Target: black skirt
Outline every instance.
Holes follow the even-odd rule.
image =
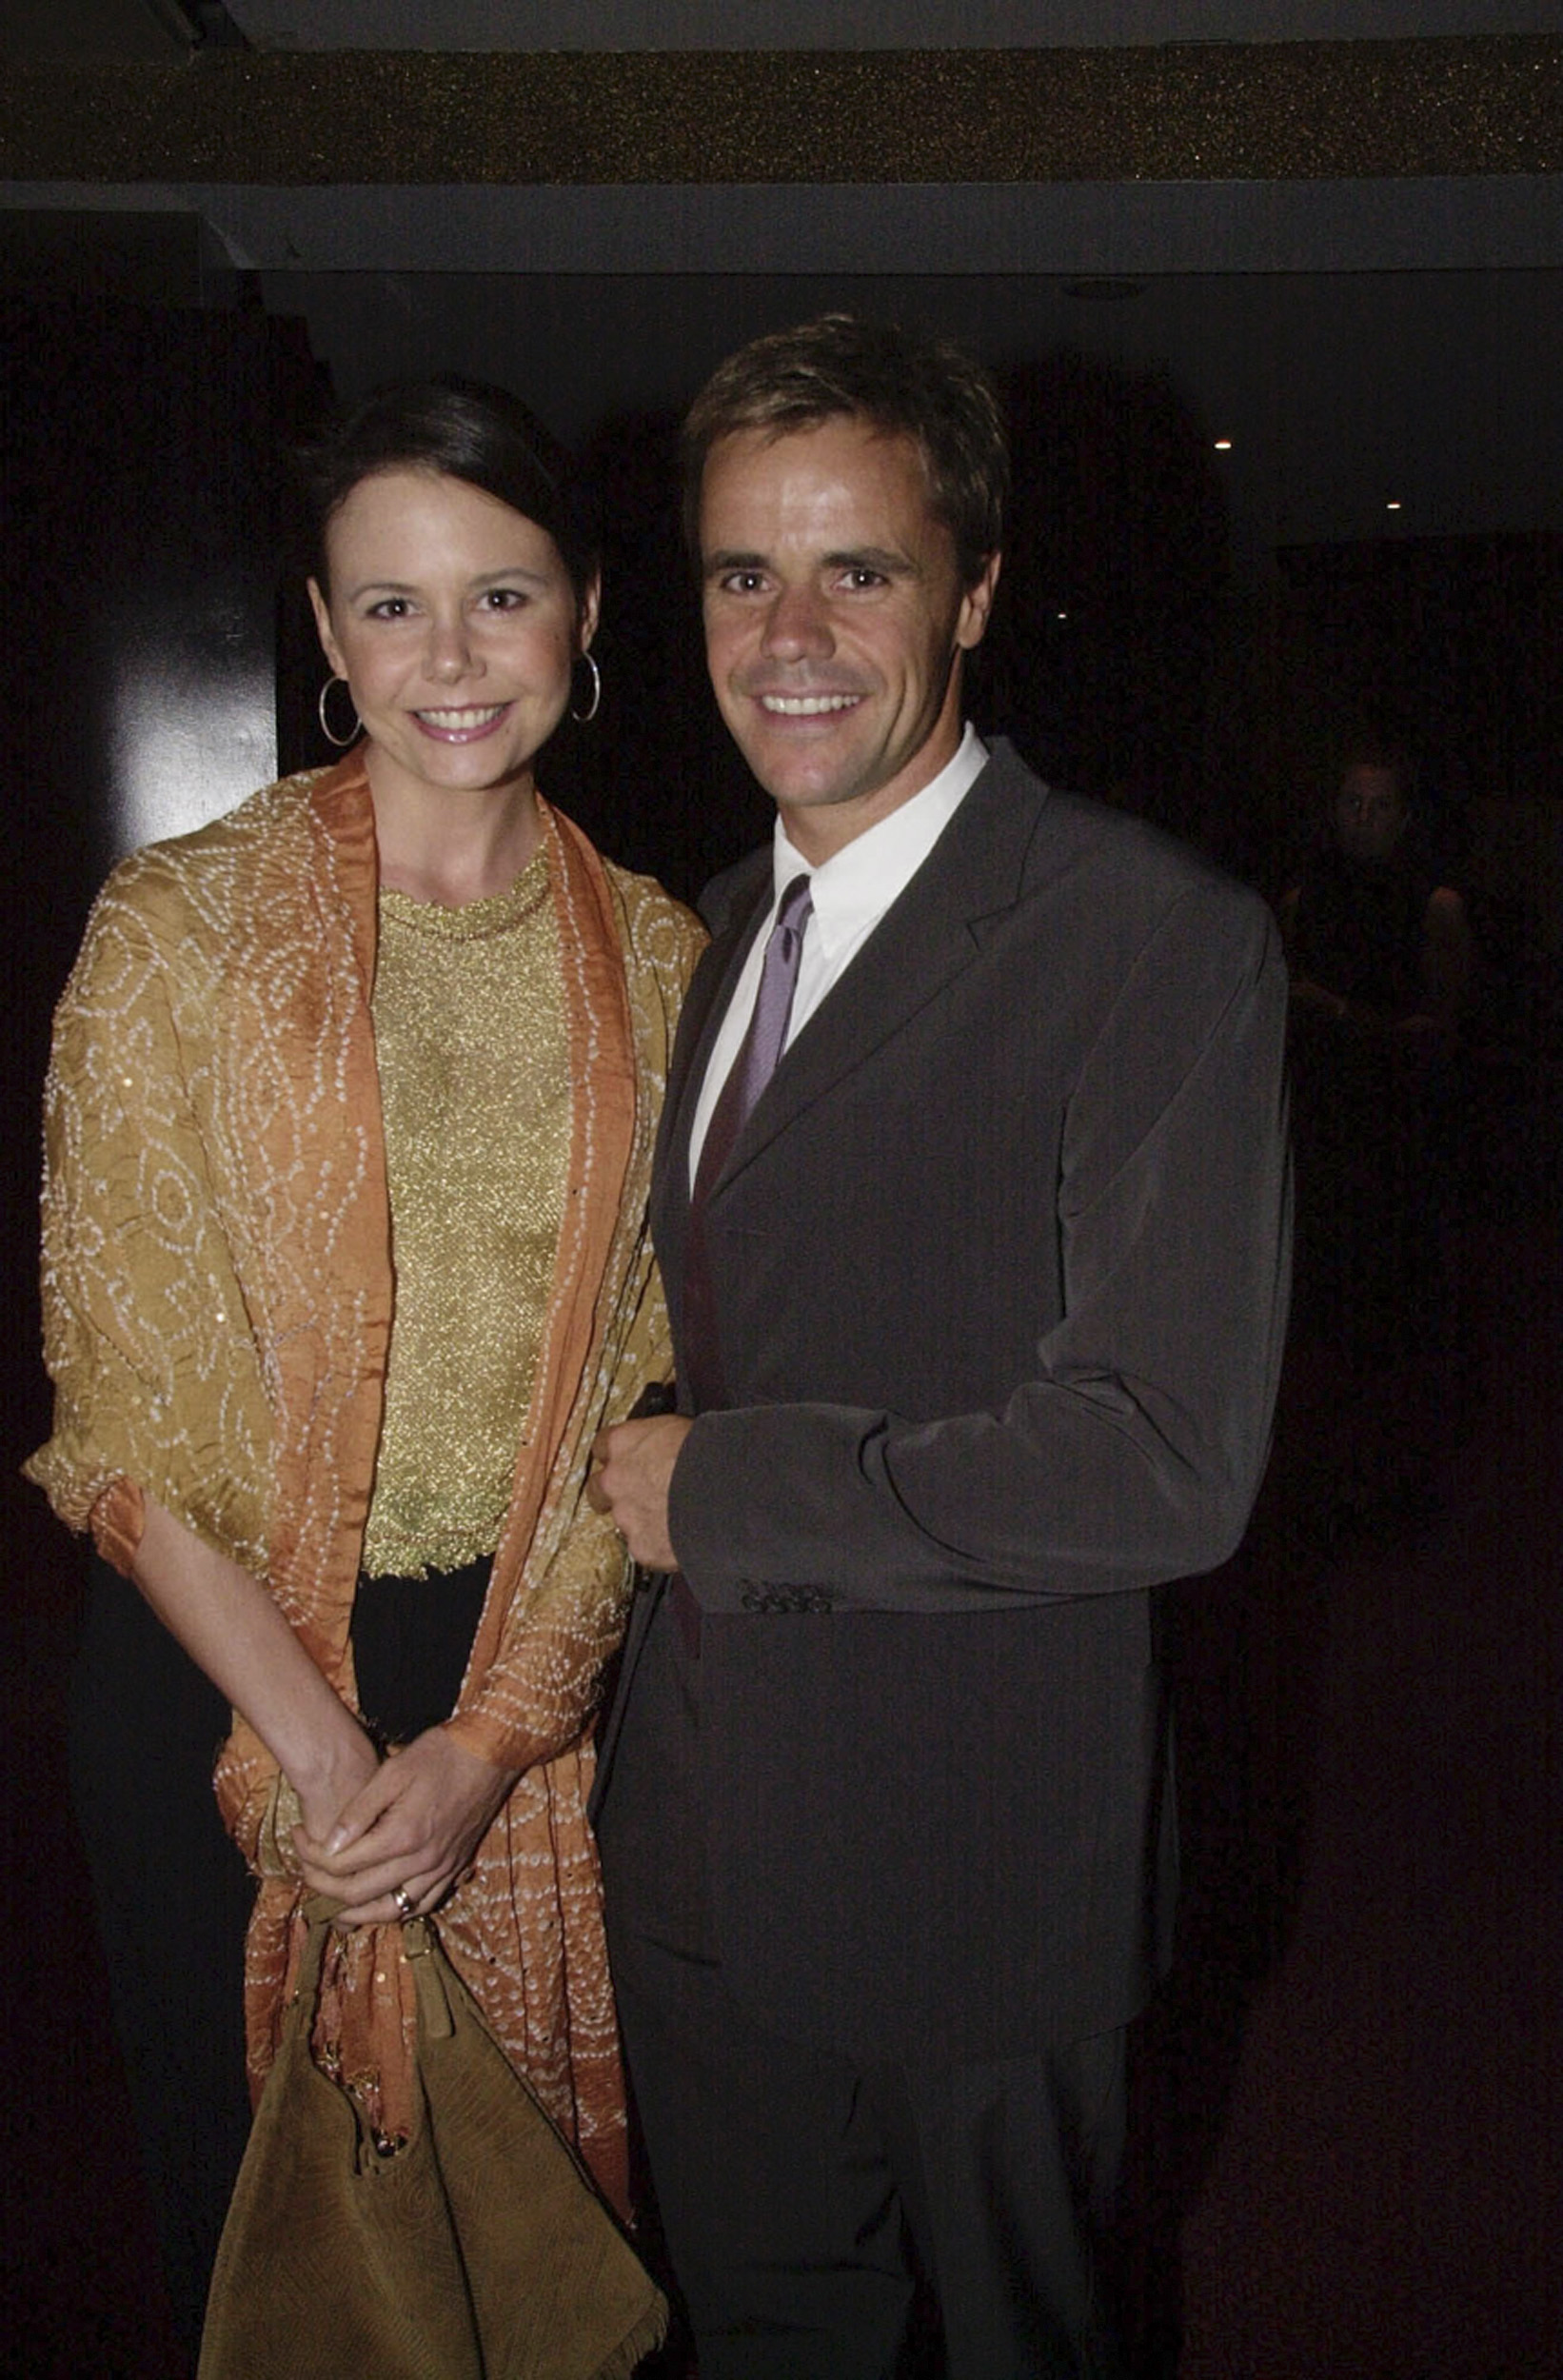
[[[404,1743],[450,1716],[461,1688],[492,1568],[492,1556],[485,1556],[457,1571],[432,1572],[425,1578],[383,1577],[359,1581],[350,1629],[360,1709],[370,1731],[384,1743]]]
[[[243,2035],[244,1946],[255,1886],[223,1827],[210,1787],[214,1757],[231,1724],[228,1701],[194,1665],[130,1583],[94,1557],[71,1699],[70,1763],[73,1800],[89,1864],[115,2017],[177,2328],[193,2364],[213,2256],[249,2128]],[[362,1709],[381,1741],[404,1743],[451,1714],[460,1690],[493,1562],[490,1556],[450,1574],[359,1581],[351,1633]]]

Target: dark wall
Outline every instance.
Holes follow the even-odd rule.
[[[1407,745],[1434,776],[1434,792],[1496,792],[1521,798],[1563,796],[1563,539],[1547,534],[1401,539],[1284,549],[1277,558],[1323,680],[1332,689],[1332,725],[1348,740],[1365,730]]]
[[[310,393],[313,372],[295,334],[264,317],[98,302],[52,303],[0,296],[0,467],[2,471],[0,749],[6,755],[3,1091],[1,1509],[5,1538],[5,1875],[14,1927],[29,1939],[32,1982],[4,2070],[5,2133],[20,2150],[2,2261],[10,2268],[6,2369],[156,2375],[175,2369],[118,2064],[109,2046],[104,1979],[66,1795],[64,1698],[83,1557],[17,1468],[49,1431],[50,1395],[41,1363],[37,1283],[38,1115],[52,1009],[99,881],[128,840],[193,822],[272,772],[277,499],[269,454]]]
[[[5,665],[0,670],[0,746],[8,756],[6,948],[9,987],[5,1077],[6,1346],[25,1376],[9,1383],[7,1424],[24,1445],[36,1436],[45,1412],[32,1352],[37,1343],[34,1260],[38,1101],[51,1012],[95,889],[118,851],[146,833],[194,823],[212,804],[212,787],[263,782],[274,766],[273,682],[278,513],[272,452],[311,382],[308,364],[288,327],[250,315],[12,299],[3,301],[4,602]],[[150,825],[142,799],[149,789],[161,806]]]

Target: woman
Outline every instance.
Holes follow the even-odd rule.
[[[1366,746],[1347,760],[1334,803],[1329,828],[1279,905],[1292,970],[1292,996],[1296,1011],[1321,1022],[1383,1030],[1414,1045],[1435,1046],[1454,1033],[1469,987],[1472,963],[1471,940],[1461,896],[1419,862],[1415,849],[1413,767],[1408,758],[1392,747]]]
[[[1327,1398],[1338,1435],[1334,1493],[1335,1517],[1392,1521],[1426,1506],[1454,1415],[1462,1093],[1458,1038],[1474,963],[1471,936],[1460,893],[1440,882],[1419,846],[1412,761],[1393,746],[1366,744],[1347,756],[1327,828],[1278,909],[1291,973],[1290,1059],[1296,1166],[1295,1341],[1328,1351],[1339,1370]]]
[[[613,2201],[625,2205],[624,2113],[587,1821],[591,1721],[628,1594],[623,1548],[582,1497],[592,1435],[665,1368],[663,1313],[643,1221],[650,1149],[673,1023],[700,929],[652,883],[610,867],[535,791],[534,762],[568,707],[595,709],[598,580],[558,452],[524,409],[500,392],[451,381],[374,395],[313,456],[311,598],[326,657],[363,729],[338,766],[266,788],[227,819],[124,862],[101,896],[59,1012],[47,1101],[46,1341],[56,1390],[55,1434],[29,1466],[60,1515],[134,1584],[235,1714],[215,1772],[223,1820],[261,1881],[247,1938],[244,2002],[252,2095],[271,2061],[307,1887],[344,1903],[318,2030],[384,2136],[410,2126],[411,1989],[382,1930],[428,1910],[493,2030]],[[90,1725],[109,1815],[135,1810],[139,1745],[111,1735],[127,1698],[127,1653],[114,1641]],[[177,1894],[180,1845],[153,1842],[129,1914],[144,1917],[161,1867]],[[181,1942],[151,1940],[125,1954],[179,1963]]]

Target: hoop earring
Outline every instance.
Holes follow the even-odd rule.
[[[338,684],[347,686],[347,680],[332,675],[323,686],[317,702],[317,713],[323,736],[336,748],[345,748],[353,744],[362,730],[362,723],[354,707],[354,727],[345,735],[335,734],[328,721],[326,704],[332,688]]]
[[[578,724],[587,724],[596,718],[601,704],[602,694],[602,677],[598,664],[589,649],[584,649],[580,657],[591,672],[593,684],[589,705],[584,709],[570,708],[569,717]]]

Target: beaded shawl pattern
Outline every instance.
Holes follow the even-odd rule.
[[[266,1581],[322,1671],[351,1702],[350,1616],[376,1445],[393,1294],[384,1155],[371,1020],[377,863],[367,777],[357,751],[334,768],[269,786],[224,820],[123,862],[100,896],[59,1010],[46,1100],[45,1337],[57,1397],[54,1434],[28,1467],[62,1517],[125,1570],[139,1541],[145,1494]],[[473,1753],[524,1772],[441,1915],[441,1935],[499,2038],[613,2197],[624,2203],[623,2095],[594,1851],[584,1816],[601,1672],[622,1631],[629,1578],[621,1541],[583,1501],[591,1438],[668,1366],[665,1322],[644,1222],[652,1143],[678,1006],[702,938],[696,922],[647,880],[606,866],[571,823],[540,803],[559,933],[572,1092],[570,1167],[553,1288],[504,1534],[451,1731]],[[302,1931],[293,1878],[276,1873],[278,1775],[260,1739],[237,1717],[215,1775],[224,1818],[262,1879],[247,1946],[247,2029],[252,2091],[265,2080]],[[390,2133],[410,2124],[411,1997],[397,1929],[363,1928],[345,1939],[324,2009],[343,2068]]]

